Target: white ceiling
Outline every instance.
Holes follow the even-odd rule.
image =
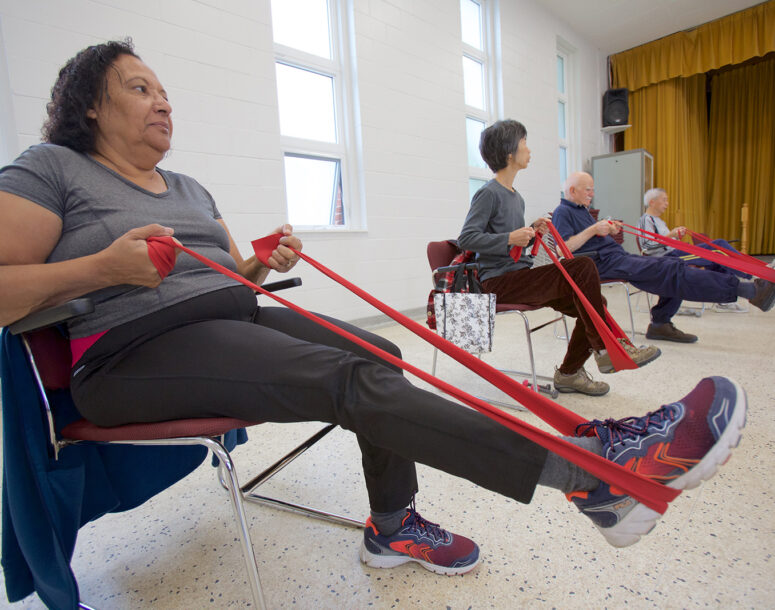
[[[575,31],[592,43],[607,55],[628,49],[682,30],[688,29],[761,3],[761,0],[536,0],[556,16],[564,21]]]

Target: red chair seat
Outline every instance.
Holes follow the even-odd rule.
[[[100,427],[85,419],[78,420],[62,429],[61,434],[62,438],[70,440],[97,441],[105,442],[114,441],[124,441],[153,440],[188,437],[216,437],[235,429],[247,427],[263,423],[224,417],[213,417],[211,418],[195,418],[149,423],[134,423],[111,427]]]
[[[534,306],[519,304],[496,304],[496,313],[511,311],[533,311],[543,308],[539,306]]]

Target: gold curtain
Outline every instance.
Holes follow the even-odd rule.
[[[759,63],[732,69],[714,76],[711,81],[711,97],[709,147],[707,178],[709,232],[712,236],[740,238],[741,233],[741,208],[743,203],[749,203],[749,254],[769,254],[775,251],[775,135],[775,59],[768,59]]]
[[[632,92],[645,86],[678,77],[687,77],[743,62],[755,57],[763,56],[775,50],[775,0],[769,1],[699,26],[689,31],[680,32],[611,56],[612,86],[628,88]]]
[[[654,156],[654,186],[664,188],[668,193],[670,204],[663,218],[669,227],[685,225],[693,230],[704,232],[706,220],[706,201],[705,180],[707,141],[707,123],[705,78],[705,74],[684,78],[676,78],[640,89],[630,94],[629,103],[631,128],[625,131],[625,150],[643,148]]]

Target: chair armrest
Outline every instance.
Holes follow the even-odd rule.
[[[433,269],[433,274],[441,273],[445,273],[449,271],[456,270],[462,266],[464,270],[476,269],[480,268],[479,267],[478,263],[464,263],[466,264],[451,265],[440,267],[434,270]]]
[[[82,315],[90,313],[94,311],[94,302],[89,298],[77,298],[63,304],[32,313],[15,322],[8,327],[10,333],[15,335],[56,325],[60,323]]]
[[[15,335],[35,330],[40,330],[72,319],[76,317],[90,313],[94,311],[94,304],[91,298],[81,297],[67,302],[63,304],[32,313],[8,326],[10,334]],[[302,281],[300,277],[295,277],[267,284],[262,287],[271,292],[301,285]]]
[[[272,292],[302,285],[302,280],[298,277],[294,277],[262,285],[261,287],[267,291]]]

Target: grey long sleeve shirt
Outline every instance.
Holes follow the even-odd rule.
[[[509,253],[511,248],[508,244],[509,233],[526,225],[524,217],[525,203],[520,194],[505,187],[493,179],[477,191],[473,197],[469,211],[458,239],[458,243],[462,249],[476,252],[476,260],[479,264],[479,280],[491,279],[512,271],[533,266],[533,259],[528,253],[530,248],[524,248],[519,262],[514,262]]]

